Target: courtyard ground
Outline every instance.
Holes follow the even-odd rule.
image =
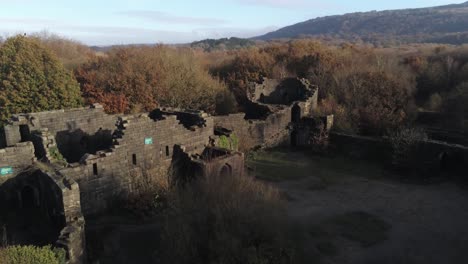
[[[260,179],[281,189],[288,201],[287,207],[290,217],[302,225],[309,238],[306,246],[310,252],[320,252],[322,263],[391,264],[419,264],[468,263],[468,189],[464,185],[447,180],[434,183],[416,184],[403,183],[401,179],[387,172],[378,164],[339,157],[314,156],[288,150],[277,149],[271,151],[255,153],[249,160],[249,166]]]

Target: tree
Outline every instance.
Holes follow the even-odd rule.
[[[150,111],[160,105],[164,106],[199,109],[214,113],[216,102],[216,95],[225,91],[224,85],[210,76],[196,60],[191,50],[182,49],[174,49],[160,45],[153,47],[130,47],[111,50],[106,57],[99,57],[77,69],[76,74],[77,78],[80,83],[86,101],[90,103],[98,102],[103,104],[107,112],[112,113]]]
[[[350,109],[359,115],[359,124],[361,129],[361,133],[368,134],[382,134],[390,130],[400,127],[407,118],[407,110],[410,100],[410,95],[407,89],[398,79],[383,72],[365,72],[350,75],[347,80],[346,95],[346,102]]]
[[[9,118],[11,114],[23,112],[33,112],[81,106],[82,100],[78,84],[70,72],[68,72],[51,52],[42,46],[37,39],[21,36],[17,36],[8,39],[0,48],[0,122]]]
[[[39,39],[42,45],[43,45],[55,54],[59,60],[63,64],[66,69],[70,70],[74,70],[79,66],[89,61],[95,54],[93,50],[87,46],[77,41],[59,36],[60,35],[53,34],[46,31],[44,31],[31,35],[34,37]]]

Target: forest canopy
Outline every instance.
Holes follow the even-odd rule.
[[[319,86],[319,106],[316,115],[335,114],[335,129],[347,133],[382,135],[399,128],[411,125],[419,111],[436,111],[454,117],[466,114],[463,106],[467,104],[468,62],[468,47],[426,44],[403,45],[391,48],[379,48],[366,45],[348,44],[332,45],[316,40],[306,39],[276,42],[262,42],[233,49],[216,49],[205,51],[197,46],[193,48],[162,45],[122,46],[96,52],[79,43],[53,35],[39,34],[32,37],[18,36],[6,39],[1,46],[0,90],[1,120],[6,120],[12,113],[38,111],[79,106],[83,103],[102,103],[108,113],[133,113],[152,110],[159,106],[165,106],[204,110],[212,114],[228,114],[241,110],[246,98],[246,89],[250,82],[260,82],[264,77],[271,78],[299,77],[306,78],[313,84]],[[65,69],[62,63],[73,62],[66,66],[74,72]],[[214,45],[224,42],[210,41]]]

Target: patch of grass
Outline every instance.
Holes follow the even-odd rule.
[[[247,161],[249,166],[255,169],[256,177],[260,179],[276,182],[286,180],[296,180],[310,176],[311,170],[309,161],[305,158],[303,154],[284,151],[260,151],[253,154]]]
[[[328,237],[341,236],[353,241],[358,242],[364,247],[369,247],[382,242],[388,239],[388,232],[391,228],[391,225],[378,217],[368,213],[360,211],[357,211],[335,216],[323,222],[320,225],[311,227],[310,235],[318,237]]]
[[[332,184],[339,183],[350,176],[361,177],[372,179],[380,179],[384,177],[383,170],[380,165],[365,161],[354,160],[344,157],[339,156],[335,157],[320,156],[314,155],[308,153],[279,148],[266,151],[258,151],[251,154],[246,161],[248,165],[255,170],[256,177],[260,179],[275,182],[290,180],[297,180],[312,176],[319,178],[323,181],[312,182],[309,190],[321,190]]]

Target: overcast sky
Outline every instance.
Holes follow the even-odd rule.
[[[77,0],[73,1],[59,0],[0,0],[0,35],[9,36],[19,33],[30,33],[44,30],[78,40],[89,45],[100,45],[142,43],[184,43],[208,38],[235,37],[250,37],[258,35],[292,24],[316,17],[362,11],[408,8],[423,7],[466,2],[454,0],[394,0],[390,1],[376,0],[183,0]]]

